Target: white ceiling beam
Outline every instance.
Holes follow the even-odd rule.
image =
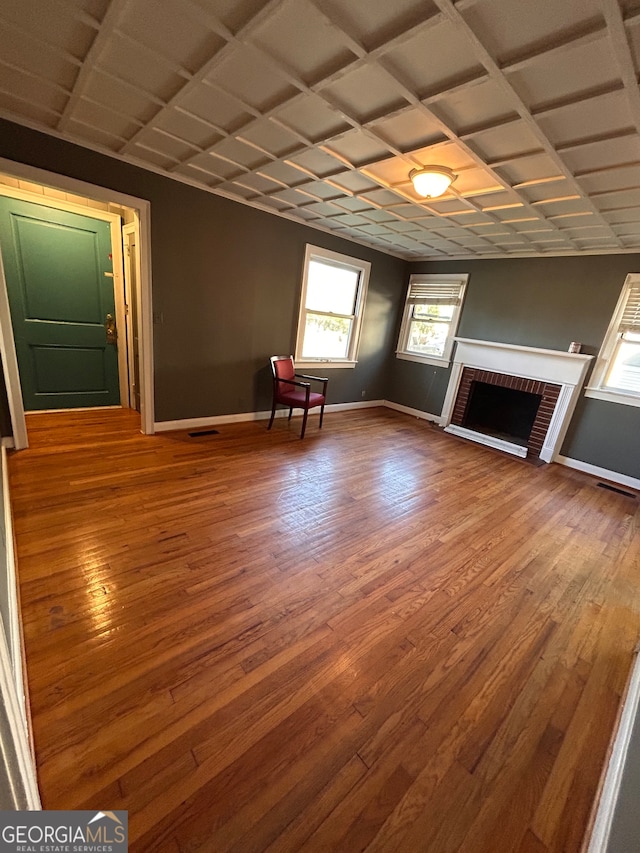
[[[56,128],[61,132],[66,131],[75,109],[86,88],[95,66],[112,38],[116,23],[126,6],[129,0],[111,0],[102,21],[99,29],[88,51],[83,59],[82,66],[79,71],[71,94]]]
[[[637,131],[640,132],[640,92],[632,54],[619,5],[617,0],[600,0],[601,7],[606,21],[614,60],[623,83],[632,118]]]

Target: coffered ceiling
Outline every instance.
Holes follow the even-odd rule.
[[[597,253],[640,250],[640,0],[148,0],[4,0],[0,8],[0,114],[232,198],[331,231],[409,259]],[[420,199],[408,179],[409,170],[428,164],[448,166],[459,175],[447,194],[436,200]]]

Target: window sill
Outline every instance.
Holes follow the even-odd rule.
[[[324,369],[343,368],[355,368],[357,361],[351,361],[347,360],[343,361],[333,360],[323,360],[319,359],[314,361],[304,360],[295,360],[295,365],[296,371],[303,369],[307,370],[320,368]]]
[[[448,368],[450,364],[450,359],[440,358],[433,356],[425,356],[402,352],[396,352],[396,357],[403,360],[411,361],[435,366],[443,368]]]
[[[585,391],[585,397],[631,406],[640,407],[640,396],[633,395],[599,388],[591,388],[587,387]]]

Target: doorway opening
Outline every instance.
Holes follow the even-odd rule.
[[[147,435],[154,432],[149,224],[149,202],[24,165],[0,159],[0,196],[10,202],[39,205],[38,210],[60,211],[59,216],[83,216],[98,226],[109,227],[112,270],[108,266],[100,273],[106,277],[106,292],[113,285],[113,313],[107,310],[104,328],[99,324],[98,331],[105,335],[107,341],[117,335],[117,345],[108,353],[113,363],[116,394],[106,403],[139,410],[141,417],[141,431]],[[7,286],[7,271],[0,266],[0,344],[13,438],[3,443],[20,448],[28,446],[22,383],[27,381],[18,359],[11,318],[11,308]],[[64,374],[64,346],[55,352]],[[89,395],[89,409],[101,405],[98,397]],[[48,371],[53,360],[42,357]],[[77,409],[83,401],[79,398],[70,405]],[[42,408],[55,408],[55,403]]]

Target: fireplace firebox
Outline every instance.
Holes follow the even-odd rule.
[[[526,447],[542,400],[542,394],[537,394],[480,381],[472,381],[467,408],[462,422],[463,426],[471,430],[493,436]]]

